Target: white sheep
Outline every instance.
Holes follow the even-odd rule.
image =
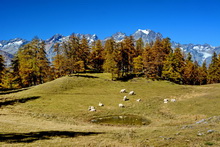
[[[104,106],[104,103],[103,105],[100,101],[98,105],[101,106],[99,107]]]
[[[120,103],[119,106],[119,107],[123,108],[124,106],[124,105]]]
[[[140,99],[135,100],[138,102],[139,102],[142,100]]]
[[[126,89],[121,89],[120,93],[126,93]]]
[[[168,103],[169,100],[168,99],[164,99],[164,103]]]
[[[88,110],[91,111],[96,111],[95,107],[93,106],[89,106]]]
[[[95,109],[91,109],[92,110],[89,110],[93,112],[97,110]]]
[[[130,95],[135,95],[134,91],[130,91],[129,94]]]
[[[129,100],[126,95],[125,97],[124,95],[123,101],[125,101]]]
[[[176,99],[171,99],[171,102],[176,102]]]

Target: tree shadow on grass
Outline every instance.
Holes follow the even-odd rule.
[[[11,94],[12,93],[16,93],[22,91],[30,89],[28,88],[24,88],[20,89],[6,89],[0,90],[0,95]]]
[[[32,96],[34,97],[30,97],[19,99],[9,100],[3,101],[5,102],[0,102],[0,107],[9,105],[13,105],[19,103],[24,103],[28,101],[34,100],[40,98],[40,96]]]
[[[78,77],[91,78],[100,78],[96,76],[87,75],[83,75],[77,74],[75,75],[69,75],[69,77]]]
[[[13,143],[30,143],[39,140],[44,140],[51,139],[53,137],[67,138],[71,138],[79,136],[86,136],[93,135],[104,134],[101,132],[82,132],[64,131],[42,131],[40,132],[21,133],[0,133],[0,142]]]

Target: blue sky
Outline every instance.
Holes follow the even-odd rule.
[[[48,39],[53,35],[58,33],[66,36],[74,33],[93,34],[97,34],[100,39],[103,39],[119,31],[123,32],[130,35],[138,29],[150,29],[154,31],[162,33],[164,37],[168,37],[177,42],[182,43],[187,43],[202,44],[207,43],[216,46],[220,46],[220,0],[0,0],[0,40],[7,40],[18,37],[29,40],[36,36],[43,39]]]

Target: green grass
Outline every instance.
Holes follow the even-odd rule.
[[[42,134],[42,131],[50,132],[55,130],[61,132],[63,131],[78,132],[78,137],[63,137],[60,133],[40,138],[36,141],[24,142],[18,140],[18,143],[10,143],[10,139],[4,141],[0,139],[0,145],[31,146],[202,146],[206,145],[219,146],[220,142],[219,137],[220,121],[213,123],[194,125],[196,121],[206,118],[219,115],[220,101],[220,97],[219,84],[200,86],[187,86],[174,84],[166,81],[152,81],[141,78],[135,78],[126,82],[115,81],[111,81],[109,74],[83,74],[79,76],[66,76],[44,84],[25,89],[23,91],[0,95],[0,103],[2,103],[0,118],[0,135],[16,137],[16,133],[20,133],[28,139],[34,138],[36,134]],[[151,124],[147,126],[107,126],[95,124],[88,121],[93,118],[100,117],[109,115],[137,115],[151,120]],[[128,96],[129,101],[123,102],[123,97],[129,93],[119,93],[124,88],[129,91],[134,90],[137,95]],[[162,101],[166,98],[175,98],[178,102],[165,104]],[[95,106],[97,111],[92,113],[88,111],[88,106]],[[15,100],[21,100],[4,106],[2,102]],[[88,132],[98,132],[101,134],[93,135],[85,135]],[[180,129],[185,125],[193,125],[193,128]],[[123,103],[125,108],[118,108],[118,103]],[[26,137],[29,132],[35,132],[33,136]],[[210,129],[216,130],[210,134],[205,133]],[[204,136],[197,136],[198,132],[204,132]],[[103,103],[105,107],[98,107],[99,102]],[[142,102],[135,102],[141,97]]]

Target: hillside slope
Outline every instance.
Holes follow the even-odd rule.
[[[164,81],[151,81],[141,78],[135,78],[126,82],[115,81],[111,81],[108,74],[86,74],[81,75],[76,75],[65,77],[15,93],[0,95],[0,104],[1,108],[0,121],[1,125],[0,130],[0,145],[33,146],[39,145],[42,146],[135,146],[202,146],[211,144],[215,146],[220,146],[220,140],[218,139],[220,128],[219,104],[220,100],[219,84],[202,86],[188,86],[178,85]],[[131,115],[140,116],[151,121],[149,125],[142,126],[112,125],[101,125],[92,123],[90,120],[97,117],[111,116],[113,115]],[[129,91],[134,90],[136,95],[130,96],[126,93],[119,93],[124,88]],[[166,104],[162,103],[164,98],[176,98],[176,103],[169,102]],[[95,106],[97,112],[88,112],[88,106]],[[126,107],[122,108],[117,107],[119,103],[123,103]],[[125,95],[130,99],[126,101],[122,100]],[[103,103],[105,107],[98,107],[99,102]],[[140,98],[141,102],[135,101]]]

